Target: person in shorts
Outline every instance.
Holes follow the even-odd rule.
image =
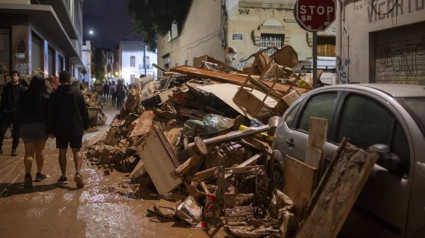
[[[31,169],[34,158],[36,159],[37,171],[35,181],[39,182],[45,179],[46,175],[41,173],[44,163],[44,149],[47,138],[46,121],[47,109],[49,97],[48,91],[47,91],[45,79],[41,76],[36,75],[32,79],[28,89],[20,97],[17,108],[17,114],[20,131],[19,133],[24,143],[25,151],[24,162],[26,174],[24,180],[24,188],[32,188],[32,182]]]
[[[60,84],[56,90],[52,93],[49,101],[47,123],[48,136],[56,136],[56,146],[59,150],[59,163],[62,174],[58,181],[59,184],[65,184],[69,182],[66,176],[66,170],[67,160],[66,156],[68,147],[70,147],[73,154],[76,173],[75,172],[74,181],[76,182],[77,188],[82,188],[84,185],[81,173],[80,172],[82,165],[82,156],[81,152],[82,142],[82,138],[84,134],[84,130],[88,129],[89,122],[88,119],[88,111],[86,103],[80,90],[74,86],[71,85],[71,76],[68,72],[64,71],[60,73],[59,80]]]

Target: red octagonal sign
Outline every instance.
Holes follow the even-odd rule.
[[[335,4],[335,0],[298,0],[295,7],[295,16],[297,21],[301,27],[308,31],[323,31],[327,29],[335,19],[335,13],[336,9]]]

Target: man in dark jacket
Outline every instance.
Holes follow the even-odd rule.
[[[52,94],[49,101],[47,123],[48,135],[56,137],[56,146],[59,150],[59,163],[62,174],[58,181],[59,184],[65,184],[69,181],[66,176],[66,165],[67,161],[66,156],[68,145],[70,145],[73,153],[76,172],[74,179],[78,188],[82,188],[84,185],[80,172],[82,164],[82,155],[80,151],[82,144],[82,138],[85,130],[88,129],[88,111],[86,103],[82,94],[79,89],[71,85],[70,79],[71,77],[69,73],[65,71],[60,73],[59,79],[60,85]]]
[[[123,103],[126,93],[122,80],[119,80],[117,85],[116,88],[117,105],[117,109],[120,110],[123,104]]]
[[[13,138],[11,154],[13,156],[17,156],[16,149],[19,143],[19,127],[17,122],[16,111],[20,95],[22,95],[26,88],[19,82],[19,75],[18,71],[12,70],[10,76],[11,81],[3,88],[2,97],[0,107],[0,155],[2,152],[3,138],[8,128],[12,125],[11,130],[12,136]]]

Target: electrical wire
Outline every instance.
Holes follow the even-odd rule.
[[[375,7],[374,1],[375,2],[378,0],[371,0],[371,7],[374,12],[378,15],[385,16],[391,13],[395,8],[398,4],[398,0],[396,0],[394,4],[386,13],[382,13],[378,11],[377,10]]]

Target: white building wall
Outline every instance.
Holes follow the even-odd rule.
[[[193,59],[200,56],[207,55],[220,60],[224,60],[224,56],[222,44],[223,37],[220,18],[221,14],[221,1],[201,0],[193,1],[185,22],[184,23],[183,29],[179,29],[178,36],[170,41],[167,34],[158,37],[158,53],[159,57],[163,57],[158,61],[161,62],[160,68],[167,64],[169,68],[179,65],[193,65]],[[169,52],[170,57],[166,57]]]
[[[91,76],[92,75],[91,68],[91,45],[90,41],[86,41],[84,45],[82,45],[82,60],[83,66],[86,70],[88,72],[84,75],[80,75],[84,78],[81,78],[86,82],[90,82]]]
[[[406,0],[402,1],[384,0],[378,1],[342,1],[342,5],[338,3],[337,20],[338,24],[337,33],[337,57],[339,58],[338,77],[341,82],[358,82],[365,83],[370,81],[370,38],[370,34],[377,31],[403,26],[414,23],[425,21],[425,0]],[[379,15],[374,12],[371,6],[371,2],[377,3],[376,9],[383,13],[388,12],[395,2],[400,3],[390,14],[384,15]]]
[[[140,77],[143,74],[156,76],[157,74],[156,69],[152,67],[152,63],[157,63],[157,56],[155,52],[147,51],[145,55],[149,57],[149,61],[146,66],[147,68],[145,74],[144,63],[144,51],[127,51],[123,50],[121,57],[122,62],[121,63],[121,78],[123,78],[125,83],[131,83],[131,75],[134,75],[136,79]],[[130,66],[130,57],[135,55],[135,66],[133,67]]]
[[[123,49],[122,54],[122,69],[121,76],[124,80],[125,83],[131,83],[130,78],[131,80],[131,75],[134,75],[137,79],[140,75],[140,71],[141,72],[138,65],[143,64],[143,51],[124,51]],[[135,56],[135,66],[133,67],[130,66],[130,58],[131,56]]]

